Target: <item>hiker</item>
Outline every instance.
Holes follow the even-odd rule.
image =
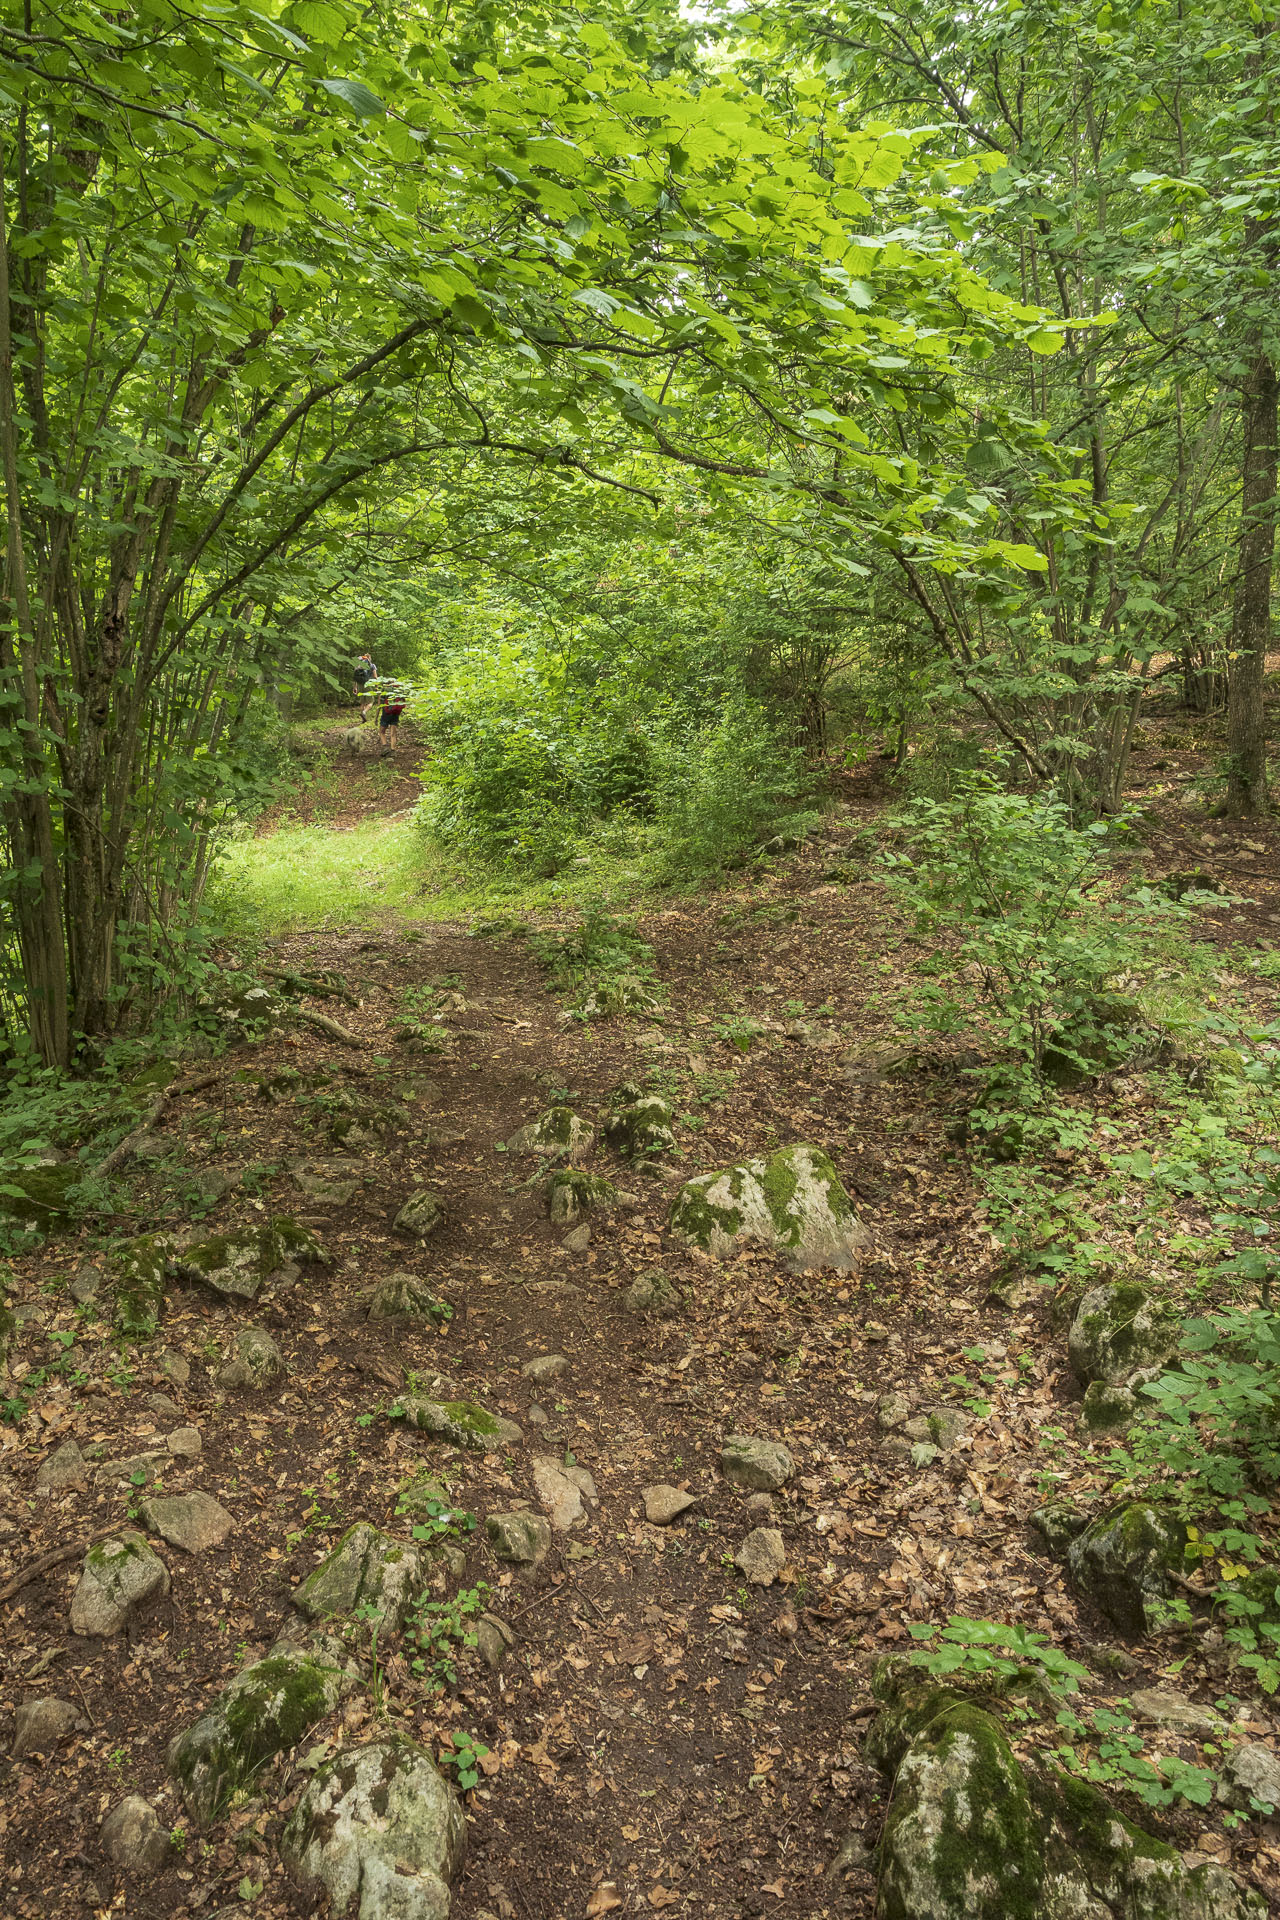
[[[353,692],[361,702],[361,724],[367,722],[369,716],[370,698],[367,692],[368,683],[378,677],[376,666],[368,653],[364,653],[358,658],[353,671]]]
[[[382,752],[395,755],[397,747],[397,734],[398,724],[404,710],[406,695],[404,687],[392,679],[377,695],[379,703],[379,732]]]

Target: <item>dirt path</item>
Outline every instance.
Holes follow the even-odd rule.
[[[277,966],[343,972],[361,1004],[307,1003],[359,1030],[359,1050],[293,1031],[232,1053],[158,1131],[155,1164],[133,1184],[136,1231],[159,1227],[211,1169],[235,1178],[200,1230],[225,1232],[282,1212],[315,1226],[334,1264],[267,1287],[254,1309],[174,1285],[160,1338],[191,1370],[180,1386],[148,1346],[115,1352],[75,1318],[64,1282],[95,1263],[89,1238],[26,1263],[20,1353],[30,1365],[73,1332],[84,1378],[54,1383],[0,1439],[8,1509],[0,1581],[42,1551],[128,1519],[137,1490],[108,1484],[36,1499],[36,1467],[68,1437],[112,1455],[144,1449],[179,1424],[198,1427],[203,1451],[166,1474],[166,1490],[214,1493],[236,1520],[225,1546],[192,1557],[166,1548],[172,1591],[112,1640],[85,1640],[68,1631],[77,1559],[26,1585],[5,1613],[11,1701],[63,1694],[83,1711],[58,1751],[9,1764],[0,1831],[9,1864],[0,1910],[18,1920],[65,1913],[314,1915],[275,1857],[279,1828],[318,1758],[375,1730],[379,1703],[366,1686],[258,1780],[253,1797],[205,1835],[193,1834],[164,1766],[165,1745],[290,1621],[290,1591],[355,1520],[404,1533],[396,1492],[413,1469],[428,1465],[481,1524],[467,1543],[466,1589],[482,1581],[516,1643],[497,1671],[459,1652],[456,1684],[413,1673],[410,1647],[380,1648],[384,1722],[440,1752],[462,1730],[489,1746],[488,1770],[468,1800],[469,1845],[454,1920],[573,1920],[602,1913],[867,1917],[882,1789],[859,1752],[875,1658],[949,1612],[1021,1619],[1079,1655],[1108,1637],[1034,1548],[1023,1523],[1076,1395],[1044,1293],[1007,1312],[988,1297],[997,1258],[948,1123],[965,1103],[964,1084],[941,1062],[873,1058],[914,944],[858,868],[856,808],[825,843],[741,893],[662,912],[646,925],[668,1001],[661,1017],[586,1025],[566,1020],[525,940],[436,926],[373,938],[299,936],[272,949]],[[772,1255],[715,1263],[679,1249],[665,1231],[672,1195],[690,1174],[801,1140],[830,1150],[875,1244],[852,1274],[792,1274]],[[555,1097],[591,1121],[624,1079],[672,1096],[680,1151],[651,1174],[596,1151],[582,1163],[629,1191],[575,1253],[548,1219],[535,1162],[497,1148]],[[538,1501],[537,1459],[587,1468],[599,1496],[533,1572],[503,1571],[485,1545],[485,1515]],[[436,1376],[522,1426],[524,1441],[483,1457],[440,1447],[386,1413],[403,1384]],[[355,1150],[359,1186],[342,1206],[301,1193],[287,1163],[333,1152],[334,1096],[401,1103],[404,1116]],[[181,1843],[153,1875],[120,1877],[98,1850],[101,1814],[127,1790],[150,1798]],[[964,1414],[957,1446],[921,1468],[894,1452],[876,1421],[876,1401],[893,1388]],[[785,1442],[797,1471],[763,1517],[720,1471],[720,1447],[733,1432]],[[273,1332],[288,1372],[263,1393],[223,1392],[212,1377],[231,1335],[250,1318]],[[393,1270],[416,1274],[454,1309],[441,1332],[370,1322],[368,1292]],[[788,1566],[772,1587],[747,1586],[732,1555],[761,1518],[782,1530]],[[659,1265],[684,1302],[667,1321],[629,1313],[623,1299],[636,1276]],[[390,1226],[410,1191],[438,1190],[446,1222],[423,1244]],[[445,1008],[432,1054],[397,1036],[409,988]],[[647,1523],[642,1490],[657,1482],[686,1487],[696,1504],[672,1527]],[[269,1103],[258,1087],[285,1067],[328,1077]],[[568,1362],[559,1378],[534,1384],[521,1368],[552,1353]],[[1138,1650],[1150,1677],[1167,1654]],[[742,1016],[760,1028],[743,1052]]]

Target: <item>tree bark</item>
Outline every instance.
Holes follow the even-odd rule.
[[[1242,487],[1238,570],[1234,594],[1228,688],[1228,791],[1223,811],[1231,817],[1246,817],[1264,813],[1268,807],[1265,715],[1263,693],[1266,657],[1271,636],[1270,606],[1277,502],[1277,374],[1274,362],[1256,341],[1242,396]]]

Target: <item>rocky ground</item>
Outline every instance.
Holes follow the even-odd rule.
[[[389,1742],[411,1740],[466,1788],[463,1812],[445,1795],[418,1857],[366,1870],[364,1920],[395,1912],[398,1882],[420,1873],[424,1915],[451,1876],[453,1920],[557,1920],[608,1913],[870,1915],[886,1783],[864,1748],[876,1660],[911,1646],[910,1627],[954,1613],[1021,1621],[1083,1661],[1093,1703],[1154,1689],[1211,1702],[1216,1683],[1184,1637],[1125,1640],[1026,1525],[1074,1443],[1081,1389],[1051,1294],[1007,1287],[953,1125],[966,1094],[953,1066],[887,1046],[895,991],[918,950],[864,866],[874,799],[852,795],[825,839],[718,897],[672,905],[645,920],[663,996],[656,1011],[586,1022],[568,1018],[529,942],[504,926],[414,926],[280,940],[264,958],[284,974],[344,980],[350,999],[294,987],[294,1004],[348,1034],[265,1009],[264,1034],[181,1070],[173,1096],[120,1174],[121,1213],[15,1259],[18,1323],[0,1454],[10,1758],[0,1807],[5,1915],[320,1914],[325,1899],[302,1886],[340,1790],[367,1807],[432,1806],[435,1789]],[[687,1181],[803,1143],[828,1155],[857,1215],[844,1271],[759,1241],[700,1250],[671,1232],[671,1205]],[[1280,1845],[1266,1821],[1228,1831],[1211,1808],[1164,1820],[1179,1856],[1225,1864],[1268,1905],[1280,1901]],[[1276,941],[1275,835],[1205,828],[1223,865],[1259,864],[1251,906],[1218,920],[1223,942]],[[673,1140],[631,1159],[617,1128],[597,1131],[629,1082],[670,1105]],[[579,1116],[585,1135],[558,1161],[520,1134],[552,1108]],[[229,1793],[254,1686],[259,1769]],[[1236,1737],[1275,1747],[1271,1706],[1251,1703]],[[1191,1758],[1216,1731],[1203,1716],[1160,1737]],[[1157,860],[1209,859],[1171,816]],[[172,1236],[126,1268],[112,1251],[127,1234]],[[600,1187],[548,1180],[567,1161]]]

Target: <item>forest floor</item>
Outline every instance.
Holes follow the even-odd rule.
[[[1079,1599],[1025,1526],[1048,1481],[1071,1472],[1079,1390],[1066,1364],[1065,1321],[1051,1290],[1024,1286],[1011,1312],[990,1295],[1000,1255],[982,1218],[973,1169],[947,1130],[967,1098],[947,1052],[894,1060],[895,999],[920,946],[869,868],[865,832],[884,810],[873,784],[853,780],[818,840],[706,897],[661,900],[641,919],[666,1000],[657,1016],[585,1024],[566,1018],[529,943],[510,927],[388,920],[276,938],[261,957],[280,969],[341,972],[360,1004],[305,1003],[359,1031],[358,1047],[300,1028],[231,1049],[158,1124],[150,1158],[128,1169],[128,1218],[102,1223],[117,1237],[190,1222],[192,1180],[216,1170],[233,1183],[201,1216],[199,1232],[230,1231],[282,1213],[315,1227],[333,1263],[267,1286],[254,1309],[174,1285],[157,1344],[122,1349],[95,1332],[91,1294],[107,1233],[85,1231],[18,1258],[18,1374],[69,1344],[73,1361],[0,1430],[0,1582],[128,1517],[137,1488],[97,1483],[37,1498],[39,1463],[69,1437],[117,1457],[157,1446],[178,1425],[198,1428],[200,1453],[175,1459],[164,1490],[213,1493],[236,1522],[225,1546],[192,1556],[164,1548],[172,1590],[113,1639],[85,1640],[68,1629],[79,1550],[20,1587],[3,1613],[9,1706],[53,1691],[77,1705],[78,1722],[58,1751],[3,1763],[0,1911],[10,1920],[89,1913],[147,1919],[228,1909],[275,1920],[323,1911],[284,1876],[274,1841],[317,1760],[384,1722],[441,1753],[464,1731],[491,1749],[467,1805],[469,1839],[454,1920],[590,1920],[598,1914],[869,1916],[882,1786],[860,1754],[876,1658],[911,1646],[910,1627],[954,1613],[1023,1622],[1089,1665],[1094,1704],[1147,1683],[1213,1691],[1195,1644],[1156,1637],[1112,1656],[1116,1634]],[[478,1520],[464,1579],[511,1628],[516,1644],[496,1671],[458,1647],[456,1685],[414,1674],[405,1648],[380,1647],[381,1690],[358,1689],[209,1833],[195,1833],[165,1768],[166,1743],[287,1626],[291,1590],[355,1520],[403,1533],[397,1490],[425,1462]],[[851,1273],[795,1272],[760,1250],[723,1264],[683,1251],[665,1232],[672,1196],[689,1175],[801,1140],[829,1150],[875,1243]],[[1200,935],[1225,951],[1278,945],[1280,830],[1215,822],[1183,797],[1204,758],[1181,721],[1154,727],[1134,782],[1152,808],[1151,871],[1203,864],[1250,898],[1205,917]],[[596,1150],[582,1162],[628,1191],[575,1252],[548,1219],[536,1163],[501,1146],[555,1096],[590,1121],[627,1079],[673,1098],[679,1153],[647,1173]],[[369,1103],[394,1096],[411,1116],[354,1157],[356,1196],[328,1206],[301,1191],[289,1163],[335,1152],[315,1098],[267,1102],[258,1084],[288,1066]],[[538,1457],[588,1468],[598,1496],[532,1573],[503,1570],[485,1548],[485,1514],[539,1503],[532,1470]],[[788,1562],[774,1586],[747,1586],[731,1556],[759,1517],[720,1473],[720,1446],[734,1432],[785,1441],[797,1473],[772,1503]],[[402,1385],[437,1375],[523,1429],[524,1441],[485,1456],[445,1449],[387,1415]],[[1226,1830],[1210,1808],[1164,1818],[1163,1830],[1199,1858],[1211,1853],[1280,1904],[1280,1844],[1271,1826]],[[167,1864],[150,1876],[120,1877],[98,1849],[102,1813],[130,1790],[149,1798],[178,1837]],[[893,1388],[966,1416],[958,1446],[920,1470],[887,1448],[875,1403]],[[288,1371],[260,1393],[221,1391],[213,1376],[230,1337],[249,1318],[273,1332]],[[398,1270],[418,1276],[454,1310],[440,1330],[368,1320],[370,1288]],[[343,774],[345,822],[409,804],[409,785],[356,762]],[[683,1296],[675,1317],[654,1321],[624,1309],[631,1282],[658,1266]],[[396,1210],[424,1185],[440,1192],[446,1221],[425,1243],[393,1233]],[[408,991],[429,988],[440,1015],[429,1055],[398,1036]],[[673,1526],[648,1524],[642,1490],[660,1482],[686,1488],[696,1503]],[[521,1369],[549,1354],[566,1358],[560,1377],[536,1384]],[[1277,1714],[1255,1708],[1254,1738],[1276,1739]]]

